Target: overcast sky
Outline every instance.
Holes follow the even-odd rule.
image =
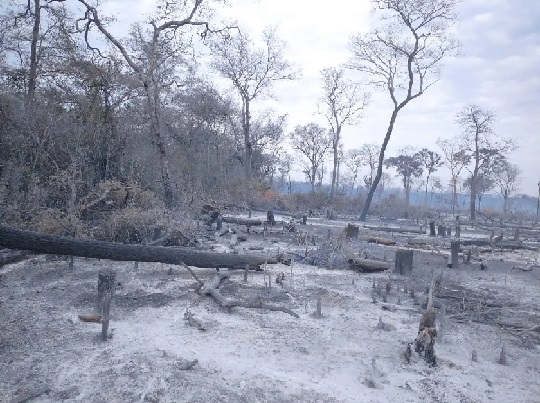
[[[519,192],[537,195],[540,176],[540,0],[464,0],[457,9],[462,21],[457,28],[458,38],[462,43],[461,57],[446,61],[439,82],[400,112],[389,146],[387,156],[393,155],[402,147],[410,145],[438,150],[435,142],[438,137],[448,138],[461,131],[454,122],[456,113],[466,105],[477,104],[484,108],[492,109],[499,116],[494,130],[500,136],[517,138],[521,148],[508,157],[524,170]],[[280,35],[288,44],[288,59],[302,70],[302,79],[277,85],[274,92],[277,99],[260,102],[259,107],[274,107],[279,113],[288,113],[288,128],[314,121],[325,125],[324,118],[317,114],[317,103],[321,93],[320,69],[346,63],[350,56],[348,45],[350,35],[370,29],[370,0],[342,0],[324,1],[302,0],[233,0],[218,13],[225,18],[237,20],[240,27],[257,36],[268,25],[277,26]],[[353,148],[369,142],[382,143],[392,108],[387,92],[374,93],[362,123],[353,127],[345,127],[343,134],[345,148]],[[155,3],[150,0],[114,0],[103,4],[103,10],[115,14],[120,22],[127,25],[130,19],[140,19]],[[447,177],[442,171],[440,175],[446,182]],[[116,28],[122,31],[122,24]]]

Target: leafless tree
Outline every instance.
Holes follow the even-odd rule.
[[[499,188],[501,195],[503,198],[503,211],[506,215],[508,208],[508,201],[510,196],[517,190],[521,174],[521,169],[516,165],[510,163],[506,160],[503,160],[499,165],[494,168],[493,177],[494,182]]]
[[[333,197],[337,186],[338,179],[339,149],[341,142],[341,134],[343,125],[349,124],[355,124],[360,119],[369,99],[369,93],[362,91],[361,85],[345,78],[345,73],[343,69],[333,67],[324,69],[321,73],[323,84],[323,93],[320,106],[321,112],[325,117],[329,123],[331,128],[333,137],[332,141],[333,161],[333,165],[331,187],[331,197]]]
[[[290,136],[292,148],[305,158],[302,162],[303,171],[311,186],[313,193],[315,190],[316,179],[320,179],[322,173],[322,165],[331,145],[332,138],[328,130],[314,123],[310,123],[303,126],[297,126]]]
[[[360,149],[350,149],[345,152],[344,162],[351,172],[352,177],[351,178],[351,195],[353,194],[356,183],[360,169],[364,164],[364,159]]]
[[[369,171],[368,175],[364,176],[364,183],[368,191],[371,187],[377,170],[378,159],[380,151],[380,147],[376,144],[363,144],[359,151],[362,156],[365,165],[368,167]]]
[[[451,173],[452,197],[452,212],[454,215],[457,205],[457,186],[461,171],[470,163],[470,155],[461,147],[461,139],[457,137],[450,139],[443,139],[439,138],[437,141],[437,145],[441,148],[444,160],[444,163]]]
[[[366,74],[373,85],[388,92],[393,105],[389,123],[380,151],[377,171],[360,216],[360,220],[365,220],[375,191],[382,174],[385,152],[399,112],[411,101],[422,95],[426,90],[437,82],[439,69],[443,59],[456,51],[458,44],[452,37],[449,30],[456,20],[454,10],[457,0],[373,0],[372,2],[382,21],[382,26],[366,34],[357,34],[350,43],[353,56],[348,66]]]
[[[224,77],[230,80],[241,98],[242,104],[242,128],[244,140],[244,164],[246,180],[250,181],[252,177],[252,161],[254,146],[253,134],[251,128],[251,102],[256,98],[270,95],[271,87],[278,81],[297,79],[298,74],[285,57],[286,44],[278,36],[276,30],[268,28],[264,31],[263,36],[264,47],[259,49],[248,35],[239,31],[215,40],[211,44],[213,55],[213,67]]]
[[[426,174],[425,184],[425,188],[424,207],[427,207],[427,202],[428,190],[430,182],[431,175],[439,169],[443,164],[441,161],[442,157],[436,152],[423,147],[419,153],[421,160],[422,165],[425,170]]]
[[[505,159],[505,153],[516,148],[513,139],[498,139],[493,130],[493,125],[496,120],[495,113],[489,110],[485,110],[476,105],[470,105],[463,108],[457,115],[456,122],[463,128],[463,135],[464,147],[469,154],[473,166],[469,170],[471,175],[470,192],[470,216],[471,220],[476,220],[476,199],[477,195],[479,178],[489,178],[494,169],[501,161]]]
[[[278,165],[278,171],[280,175],[280,185],[281,189],[286,183],[287,193],[292,194],[291,173],[294,161],[294,157],[290,154],[285,152],[281,154]]]
[[[21,10],[17,7],[9,12],[7,23],[1,29],[7,31],[5,38],[8,52],[18,60],[22,68],[26,70],[26,107],[31,107],[35,98],[38,79],[42,65],[47,59],[49,53],[54,53],[54,47],[49,40],[55,36],[61,36],[62,31],[66,31],[67,25],[63,23],[66,18],[66,9],[63,4],[65,0],[27,0]]]
[[[385,166],[395,168],[399,176],[402,180],[403,188],[405,193],[406,209],[406,213],[408,214],[410,203],[410,194],[414,180],[422,175],[423,171],[422,157],[421,153],[410,148],[401,149],[399,156],[388,158],[385,162]]]

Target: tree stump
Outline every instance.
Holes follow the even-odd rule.
[[[112,269],[104,269],[99,271],[98,276],[98,299],[97,303],[98,313],[102,313],[107,295],[114,295],[115,288],[116,274]]]
[[[447,227],[446,228],[446,236],[451,236],[452,234],[452,230],[450,226],[449,226]]]
[[[302,223],[303,225],[307,225],[307,214],[303,214],[302,219]]]
[[[223,221],[221,217],[219,217],[216,221],[216,230],[221,232],[222,228]]]
[[[517,228],[516,227],[514,236],[513,240],[515,241],[519,241],[520,234],[520,230],[521,229]]]
[[[318,298],[316,305],[316,311],[315,315],[317,318],[321,318],[322,316],[322,305],[321,298]]]
[[[346,237],[349,238],[358,238],[359,232],[359,227],[355,225],[349,224],[348,225],[346,228]]]
[[[413,266],[413,250],[398,249],[395,254],[395,268],[394,272],[402,275],[406,275],[412,272]]]
[[[451,260],[452,268],[457,269],[459,268],[459,259],[458,261],[459,255],[460,245],[460,241],[451,241]]]
[[[457,226],[456,224],[455,237],[459,239],[460,237],[461,228],[459,224]]]
[[[114,291],[112,290],[107,290],[104,297],[103,302],[102,317],[101,321],[102,325],[102,340],[105,341],[108,339],[108,333],[110,314],[110,309],[113,297]]]
[[[438,236],[442,236],[445,237],[446,235],[446,227],[443,225],[438,225],[437,231],[438,235]]]
[[[275,226],[276,223],[273,212],[272,210],[268,210],[267,213],[267,219],[268,223],[272,226]]]
[[[436,236],[435,227],[435,221],[431,221],[429,222],[430,232],[430,236]]]

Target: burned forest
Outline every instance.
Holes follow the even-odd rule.
[[[0,3],[0,402],[526,402],[537,402],[540,391],[540,179],[537,105],[540,88],[532,79],[540,67],[537,44],[530,44],[540,7],[516,11],[508,0],[490,4],[468,0],[346,0],[342,6],[329,7],[304,0],[285,5],[274,1],[11,0]],[[512,46],[502,36],[517,36]]]

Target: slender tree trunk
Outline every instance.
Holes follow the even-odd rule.
[[[333,147],[333,169],[332,173],[331,192],[331,198],[333,198],[335,193],[335,189],[337,180],[337,175],[338,157],[337,142],[334,142]]]
[[[391,136],[398,112],[401,109],[395,108],[392,114],[386,134],[379,154],[378,165],[376,175],[371,185],[359,218],[360,221],[365,221],[376,189],[378,185],[381,178],[383,172],[384,154]]]
[[[161,177],[164,195],[164,201],[167,208],[172,208],[174,204],[173,192],[169,172],[169,164],[162,132],[163,126],[161,121],[161,117],[159,109],[159,95],[157,90],[155,87],[153,95],[148,85],[146,85],[146,89],[149,106],[152,114],[151,125],[152,134],[155,139],[155,143],[159,154],[160,170]]]
[[[471,181],[471,188],[470,207],[470,211],[471,219],[473,222],[476,218],[476,198],[477,196],[476,191],[476,187],[474,177]]]
[[[406,206],[405,217],[408,218],[410,205],[410,196],[411,186],[412,185],[408,184],[405,189],[405,198]],[[418,192],[417,195],[418,197]]]
[[[250,124],[250,107],[249,100],[245,99],[243,107],[243,127],[245,146],[245,172],[246,180],[250,181],[252,177],[252,162],[253,146],[251,141]]]
[[[471,178],[471,207],[470,205],[471,211],[471,221],[474,221],[476,218],[476,206],[477,186],[477,182],[479,171],[480,152],[479,149],[479,131],[477,127],[475,135],[475,165],[472,177]],[[480,200],[479,203],[480,205]]]
[[[505,194],[504,196],[503,207],[503,211],[506,216],[508,204],[508,195]]]
[[[428,192],[428,187],[430,176],[429,174],[426,179],[425,195],[424,206],[426,208],[427,208]]]
[[[452,190],[453,194],[452,195],[452,212],[453,216],[455,213],[455,209],[457,206],[457,177],[453,177],[452,180],[452,186],[453,184]]]
[[[39,39],[40,25],[40,0],[34,0],[34,21],[32,33],[31,49],[30,58],[29,77],[27,99],[27,104],[29,105],[33,102],[35,98],[35,94],[37,77],[37,67],[38,63],[37,48]]]
[[[334,134],[333,145],[333,169],[332,173],[331,194],[331,198],[333,198],[336,192],[336,188],[339,182],[339,152],[338,154],[339,149],[341,132],[341,127],[336,117],[336,130]]]

